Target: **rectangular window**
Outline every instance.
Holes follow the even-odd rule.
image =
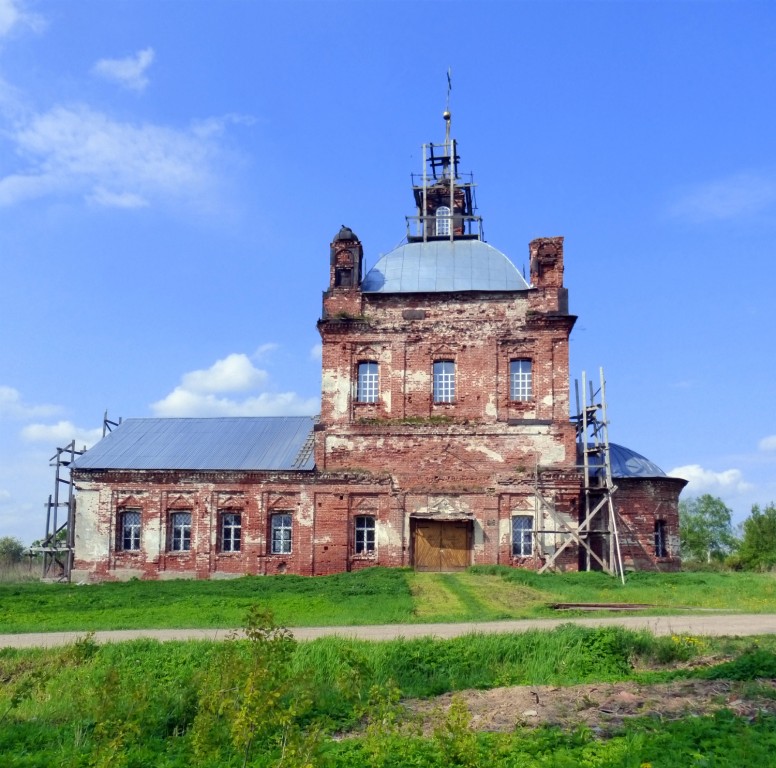
[[[433,365],[433,398],[436,403],[454,402],[455,398],[455,365],[454,361],[444,360],[446,361],[436,361]]]
[[[241,548],[241,514],[234,512],[221,512],[221,552],[239,552]]]
[[[533,395],[532,390],[532,361],[527,359],[515,359],[510,361],[510,399],[513,401],[526,401],[531,399]]]
[[[654,534],[655,556],[658,557],[668,557],[666,520],[655,520]]]
[[[375,549],[375,518],[372,516],[357,516],[355,519],[355,550],[356,554],[361,554],[374,553]]]
[[[119,545],[122,550],[127,551],[136,551],[140,549],[141,513],[139,509],[125,509],[120,514],[120,532]]]
[[[287,554],[291,553],[292,538],[292,518],[291,514],[285,513],[272,515],[271,520],[271,554]]]
[[[379,385],[378,370],[378,363],[374,362],[360,362],[358,365],[357,388],[357,402],[372,403],[377,402],[378,398]]]
[[[192,514],[188,511],[172,513],[170,517],[170,542],[169,547],[170,551],[189,551],[191,548],[191,526]]]
[[[532,534],[533,522],[533,517],[525,515],[517,515],[512,517],[512,557],[527,557],[532,555],[533,545],[533,538]]]

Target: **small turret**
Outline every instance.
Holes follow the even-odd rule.
[[[349,290],[356,289],[361,285],[362,275],[363,247],[355,233],[349,228],[343,225],[332,241],[330,249],[330,289],[340,289]]]

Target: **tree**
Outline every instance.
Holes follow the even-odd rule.
[[[757,504],[753,505],[750,516],[743,523],[743,536],[738,553],[738,560],[743,568],[752,569],[766,569],[776,566],[776,505],[772,502],[762,510]]]
[[[680,538],[683,557],[694,560],[710,562],[714,560],[722,561],[737,544],[732,531],[732,512],[722,500],[709,494],[705,494],[699,497],[680,501],[679,505],[680,527]]]
[[[5,565],[11,565],[21,561],[26,548],[19,539],[9,536],[0,537],[0,564]]]

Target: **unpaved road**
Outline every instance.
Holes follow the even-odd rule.
[[[440,638],[449,638],[472,633],[499,633],[522,632],[535,629],[548,630],[567,622],[589,627],[617,625],[632,629],[646,629],[657,635],[681,634],[698,635],[739,635],[776,634],[776,614],[729,614],[709,613],[701,615],[661,616],[622,616],[598,618],[571,618],[503,621],[478,623],[416,624],[291,628],[295,638],[302,641],[330,635],[370,640],[383,640],[429,636]],[[132,630],[98,631],[94,633],[94,640],[101,643],[146,638],[162,640],[223,640],[235,633],[232,629],[142,629]],[[51,647],[69,644],[86,635],[86,631],[0,635],[0,647]]]

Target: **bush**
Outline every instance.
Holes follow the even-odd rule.
[[[16,538],[8,536],[0,537],[0,565],[13,565],[21,562],[26,548],[20,540]]]

